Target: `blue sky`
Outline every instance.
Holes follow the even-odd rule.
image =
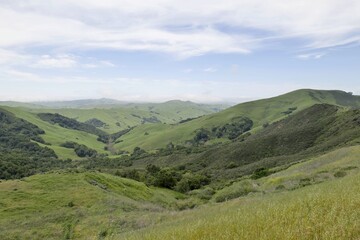
[[[353,0],[294,0],[290,1],[280,0],[226,0],[220,1],[156,0],[140,1],[106,0],[50,1],[2,0],[0,6],[0,100],[34,101],[43,100],[64,100],[103,97],[129,101],[146,101],[159,102],[174,99],[189,100],[197,102],[238,102],[277,95],[300,88],[339,89],[360,94],[360,2]]]

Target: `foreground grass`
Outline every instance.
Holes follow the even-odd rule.
[[[240,181],[216,193],[213,198],[228,194],[233,195],[233,191],[238,191],[242,188],[253,187],[256,191],[246,196],[234,200],[216,204],[211,202],[192,210],[177,211],[193,204],[196,200],[166,189],[150,188],[144,184],[135,181],[97,172],[70,173],[62,172],[35,175],[21,180],[0,181],[0,239],[127,239],[131,240],[144,239],[194,239],[328,239],[360,239],[360,167],[359,163],[360,149],[358,145],[332,151],[324,155],[299,163],[267,177],[255,180],[245,178],[247,185]],[[311,186],[304,185],[304,179],[309,179]],[[279,185],[285,186],[282,190],[276,190]]]
[[[191,212],[183,212],[174,216],[174,221],[153,228],[115,236],[111,239],[163,239],[185,239],[190,240],[229,239],[360,239],[360,174],[354,175],[316,185],[306,187],[292,191],[274,194],[249,196],[228,202],[198,209]]]
[[[22,180],[0,181],[0,239],[95,239],[119,232],[142,228],[160,221],[165,215],[169,215],[183,196],[178,193],[167,190],[148,187],[142,183],[105,174],[92,172],[84,173],[56,173],[37,175]]]

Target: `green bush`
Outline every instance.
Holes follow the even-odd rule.
[[[254,179],[258,179],[264,177],[265,177],[271,174],[271,173],[268,169],[264,168],[258,168],[260,169],[256,169],[252,175],[251,178]]]
[[[250,181],[240,181],[242,182],[237,182],[232,184],[232,185],[221,190],[217,192],[214,196],[214,200],[217,202],[222,202],[236,198],[247,195],[248,194],[251,192],[256,192],[256,190]]]

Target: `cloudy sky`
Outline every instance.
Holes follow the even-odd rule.
[[[163,101],[173,99],[190,100],[200,102],[241,101],[272,96],[300,88],[339,89],[360,94],[360,1],[356,0],[158,0],[46,0],[0,0],[0,100],[18,100],[22,101],[97,98],[103,97],[131,101]]]

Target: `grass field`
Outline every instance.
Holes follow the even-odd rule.
[[[105,236],[116,230],[118,232],[140,228],[157,222],[176,208],[177,202],[182,201],[183,195],[169,190],[153,188],[148,188],[142,183],[105,174],[88,172],[86,173],[52,173],[33,176],[22,180],[6,181],[0,182],[0,239],[97,239],[103,235]]]
[[[291,239],[295,240],[302,239],[360,239],[360,174],[354,175],[316,185],[306,187],[292,191],[273,194],[249,196],[221,204],[207,206],[191,211],[179,213],[173,216],[173,220],[155,227],[115,236],[109,239],[147,240],[158,239],[167,240],[165,239],[212,240],[259,239]]]
[[[173,239],[345,239],[360,239],[360,145],[338,149],[317,157],[305,160],[288,167],[284,166],[269,176],[258,179],[243,178],[224,188],[217,191],[211,200],[205,204],[192,195],[184,195],[170,190],[148,187],[142,183],[98,172],[64,171],[36,175],[19,180],[0,181],[0,239]],[[253,189],[239,198],[216,204],[216,197],[233,196],[249,186]],[[178,211],[194,204],[199,206],[194,209]]]

